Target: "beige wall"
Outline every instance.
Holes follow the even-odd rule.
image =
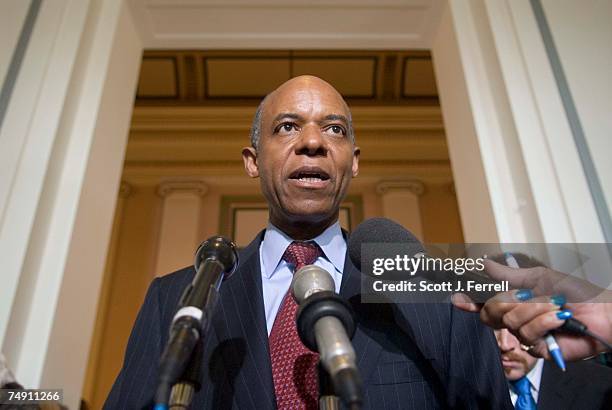
[[[114,251],[113,260],[107,260],[106,272],[108,284],[107,294],[100,299],[97,321],[101,323],[96,327],[84,393],[84,399],[95,408],[100,408],[118,371],[130,330],[143,299],[146,289],[152,278],[155,259],[155,248],[160,209],[155,187],[135,186],[130,188],[130,194],[121,200],[122,212],[115,214],[117,231],[110,246]]]
[[[421,216],[424,233],[424,241],[428,243],[462,243],[464,240],[461,225],[461,221],[457,202],[453,185],[449,183],[437,184],[433,183],[426,186],[427,190],[420,199]]]

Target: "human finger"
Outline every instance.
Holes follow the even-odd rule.
[[[463,293],[456,293],[451,296],[451,300],[454,306],[462,310],[469,312],[479,312],[482,308],[483,304],[473,302],[471,298],[467,295]]]
[[[521,342],[528,344],[534,344],[551,331],[561,326],[568,319],[573,316],[570,310],[561,310],[559,311],[551,311],[541,314],[513,331],[511,330],[518,337]]]

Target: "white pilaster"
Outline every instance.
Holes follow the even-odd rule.
[[[399,223],[412,232],[415,236],[421,240],[423,239],[422,224],[419,203],[419,197],[425,192],[425,186],[420,180],[407,180],[405,181],[384,181],[379,183],[376,188],[377,193],[381,196],[384,216],[393,220]]]
[[[461,0],[447,3],[432,49],[454,178],[464,234],[465,242],[525,242],[542,240],[541,232],[529,183],[517,139],[516,130],[500,68],[483,0],[468,1]]]
[[[562,104],[551,67],[529,0],[459,0],[448,2],[433,48],[434,60],[465,237],[467,242],[601,242],[603,236]]]
[[[70,73],[75,63],[79,40],[85,23],[89,1],[56,0],[42,3],[13,90],[0,133],[0,223],[0,258],[2,262],[3,284],[0,288],[0,344],[4,343],[7,327],[29,244],[50,158],[52,153],[62,109],[70,80]]]
[[[173,181],[162,183],[158,188],[158,193],[163,199],[163,203],[155,273],[159,276],[189,265],[193,263],[193,255],[200,240],[199,233],[199,219],[201,207],[201,197],[206,194],[208,188],[203,182],[195,181]]]

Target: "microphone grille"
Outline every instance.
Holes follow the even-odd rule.
[[[335,284],[331,275],[324,269],[315,265],[306,265],[294,273],[291,288],[294,297],[297,303],[299,304],[310,295],[322,291],[335,291]]]

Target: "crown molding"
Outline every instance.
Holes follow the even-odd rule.
[[[294,1],[270,0],[130,0],[129,5],[145,49],[159,48],[164,49],[204,48],[215,49],[313,49],[422,49],[431,47],[435,30],[439,26],[444,4],[442,0],[304,0]]]
[[[376,187],[376,192],[381,195],[384,195],[390,192],[404,192],[408,191],[417,196],[423,195],[425,191],[425,184],[421,180],[415,179],[409,180],[403,180],[385,181],[381,181]]]
[[[166,197],[174,193],[180,192],[189,193],[199,196],[204,196],[208,191],[208,186],[204,183],[200,181],[180,181],[165,181],[160,183],[157,189],[157,194],[162,197]]]
[[[197,131],[249,131],[256,107],[232,106],[221,107],[205,106],[135,106],[133,112],[130,133],[150,132]],[[351,108],[355,128],[364,131],[378,130],[385,131],[402,130],[407,131],[416,130],[444,132],[442,113],[439,106],[357,106]]]

